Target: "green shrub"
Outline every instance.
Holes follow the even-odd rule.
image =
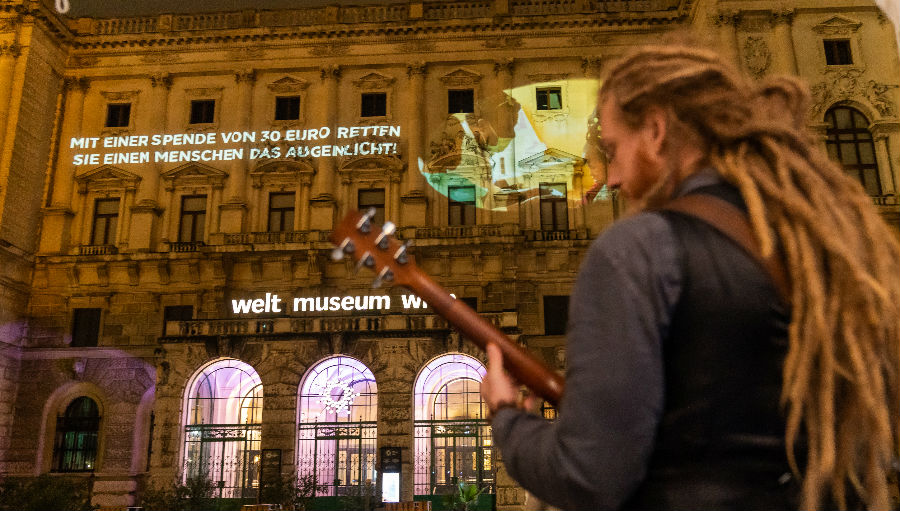
[[[90,482],[82,478],[51,476],[46,474],[36,477],[11,477],[4,479],[0,485],[0,511],[91,511],[96,508],[90,504]]]
[[[184,484],[177,480],[173,485],[158,487],[151,484],[142,492],[140,504],[146,511],[205,511],[216,509],[213,497],[215,488],[212,482],[203,477],[188,478]]]
[[[314,475],[309,474],[296,478],[293,474],[265,484],[260,490],[260,503],[279,504],[286,510],[305,511],[318,491],[322,491],[324,486],[318,485]]]

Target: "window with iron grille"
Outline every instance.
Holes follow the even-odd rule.
[[[130,117],[131,103],[114,103],[107,105],[106,127],[128,127],[130,124]]]
[[[461,89],[459,90],[448,90],[448,114],[461,113],[474,113],[474,89]]]
[[[178,242],[190,242],[203,241],[204,237],[206,216],[206,195],[195,195],[191,196],[182,196],[181,215]]]
[[[555,110],[562,109],[562,93],[560,87],[552,87],[550,88],[538,88],[536,91],[536,100],[537,110]]]
[[[192,100],[191,103],[190,120],[190,124],[196,124],[213,123],[215,114],[215,100]]]
[[[54,447],[53,464],[53,472],[90,472],[96,469],[98,438],[100,418],[98,406],[91,398],[82,396],[76,399],[68,405],[63,415],[57,417],[56,436]]]
[[[566,183],[541,183],[539,188],[540,198],[540,211],[541,229],[551,231],[563,231],[568,230],[568,211]]]
[[[387,94],[382,92],[383,93],[365,93],[361,94],[361,117],[381,117],[386,116],[386,98]]]
[[[838,40],[825,40],[823,41],[827,65],[849,65],[853,64],[850,41],[846,39],[842,39]]]
[[[119,211],[119,198],[114,198],[110,199],[96,199],[95,204],[91,240],[91,245],[110,245],[115,243],[116,230]]]
[[[72,334],[71,347],[94,347],[98,345],[98,341],[100,328],[101,312],[101,308],[76,308],[73,312]]]
[[[475,225],[475,186],[449,186],[448,193],[449,205],[448,203],[449,216],[448,221],[449,225]]]
[[[883,194],[875,152],[875,148],[872,135],[868,128],[869,122],[864,115],[857,110],[847,106],[835,106],[826,112],[825,121],[828,125],[826,132],[826,146],[830,157],[841,164],[848,173],[859,181],[870,196],[879,196]]]
[[[275,97],[275,120],[298,120],[300,116],[300,97],[298,96]]]
[[[372,220],[378,224],[383,224],[385,219],[385,192],[383,188],[375,189],[362,189],[358,191],[358,209],[363,212],[371,208],[375,208],[375,215]]]
[[[544,327],[545,335],[565,335],[568,315],[569,296],[543,296],[544,322]]]
[[[270,193],[268,221],[268,232],[282,232],[294,230],[295,198],[295,192],[279,192],[277,193]]]

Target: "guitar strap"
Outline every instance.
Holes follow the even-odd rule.
[[[783,261],[775,252],[768,257],[763,257],[758,243],[755,237],[747,215],[739,208],[727,201],[706,193],[699,193],[677,197],[659,209],[683,214],[700,220],[714,228],[740,246],[767,274],[784,304],[791,304],[790,282]]]

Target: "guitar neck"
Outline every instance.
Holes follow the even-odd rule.
[[[426,301],[437,313],[459,330],[462,335],[484,349],[491,342],[500,347],[504,360],[504,366],[518,382],[522,383],[533,392],[554,405],[559,405],[564,389],[564,381],[561,376],[511,340],[494,326],[480,316],[461,300],[455,299],[423,272],[416,270],[405,285]]]

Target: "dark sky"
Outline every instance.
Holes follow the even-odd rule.
[[[241,0],[69,0],[70,9],[67,15],[73,17],[86,16],[97,17],[199,12],[219,11],[226,10],[294,8],[313,7],[325,5],[358,5],[378,3],[389,3],[385,0],[257,0],[253,1]],[[50,4],[55,0],[49,0]]]

